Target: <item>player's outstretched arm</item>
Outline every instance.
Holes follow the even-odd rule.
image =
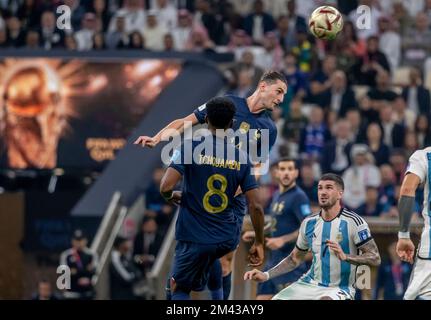
[[[258,266],[262,264],[264,260],[264,234],[263,230],[264,226],[264,212],[262,207],[258,199],[258,188],[254,189],[248,190],[245,194],[248,204],[248,209],[254,229],[255,233],[255,241],[250,250],[249,253],[250,266]]]
[[[308,251],[305,251],[299,250],[296,246],[289,255],[278,264],[274,267],[267,271],[268,273],[268,279],[276,277],[286,273],[290,272],[298,267],[305,259],[306,255]]]
[[[165,127],[159,131],[156,135],[152,137],[146,136],[141,136],[136,139],[134,143],[136,145],[140,145],[143,147],[147,146],[151,148],[155,147],[160,141],[164,140],[168,140],[169,137],[177,134],[181,134],[188,126],[192,126],[198,124],[198,120],[195,114],[193,113],[184,118],[174,120]]]
[[[341,261],[345,261],[351,263],[349,264],[357,265],[379,266],[381,261],[379,250],[373,238],[366,243],[357,248],[361,251],[361,255],[355,255],[345,254],[340,246],[338,242],[327,240],[326,243],[327,245]]]
[[[400,198],[398,202],[398,206],[400,227],[399,238],[396,249],[397,253],[401,260],[413,263],[415,247],[412,241],[410,240],[409,229],[412,215],[413,215],[415,204],[415,198],[416,190],[420,183],[420,178],[415,174],[411,173],[407,173],[403,181],[400,191]]]

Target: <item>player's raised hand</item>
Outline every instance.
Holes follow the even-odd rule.
[[[251,248],[250,248],[248,257],[249,261],[249,262],[248,266],[255,267],[259,266],[263,263],[264,259],[264,249],[263,244],[258,243],[254,243]]]
[[[399,239],[397,243],[396,250],[397,254],[403,262],[404,261],[408,262],[412,264],[413,264],[414,260],[414,256],[415,246],[411,240],[409,239]]]
[[[346,255],[343,251],[339,243],[330,240],[326,240],[326,244],[330,250],[332,250],[336,256],[338,258],[342,261],[344,261],[347,259]]]
[[[148,147],[152,148],[154,147],[160,142],[159,139],[158,139],[154,137],[145,136],[141,136],[137,138],[134,143],[136,145],[140,145],[143,147],[147,146]]]
[[[265,274],[261,271],[257,269],[253,269],[252,271],[249,271],[244,274],[244,280],[253,280],[259,282],[263,282],[267,280],[267,278]]]

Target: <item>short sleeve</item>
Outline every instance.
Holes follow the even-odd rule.
[[[302,222],[307,216],[311,214],[311,207],[308,198],[303,194],[299,194],[296,199],[293,209],[295,215],[299,222]]]
[[[248,162],[247,161],[246,169],[244,173],[244,176],[240,184],[242,192],[246,192],[250,190],[258,188],[258,185],[255,176],[251,174],[251,164]]]
[[[205,122],[205,118],[207,114],[206,104],[204,104],[202,105],[193,111],[193,112],[198,120],[200,124],[206,123]]]
[[[370,241],[372,238],[370,230],[368,225],[363,219],[358,217],[357,221],[351,225],[354,225],[353,230],[353,239],[355,244],[358,248]]]
[[[306,231],[306,225],[307,221],[305,219],[301,224],[300,229],[299,227],[299,232],[296,244],[297,249],[298,249],[302,251],[308,251],[309,249],[309,245],[307,240]]]
[[[425,181],[427,173],[427,160],[423,151],[422,150],[418,150],[411,155],[407,168],[406,173],[412,173],[416,175],[420,178],[421,184]]]
[[[183,151],[182,153],[183,147],[183,143],[179,148],[175,149],[171,158],[170,161],[169,167],[174,169],[180,173],[182,175],[184,175],[185,170],[185,166],[183,160]]]

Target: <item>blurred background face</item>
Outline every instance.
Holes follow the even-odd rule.
[[[427,116],[423,115],[419,115],[417,119],[417,123],[416,126],[419,131],[423,132],[427,132],[428,130],[428,126],[429,122]]]
[[[383,185],[387,185],[395,183],[395,175],[390,165],[382,165],[380,169],[382,179],[382,183]]]
[[[378,192],[377,188],[373,187],[367,187],[366,192],[366,199],[368,203],[373,203],[373,204],[377,203],[378,197]]]
[[[298,171],[295,166],[295,163],[292,161],[283,161],[278,164],[278,171],[277,173],[280,184],[283,185],[284,188],[288,188],[292,186],[295,182],[298,177]]]
[[[83,250],[87,245],[87,239],[83,238],[84,239],[72,239],[72,247],[77,250]]]
[[[242,56],[242,62],[247,65],[252,66],[254,63],[254,56],[252,52],[250,51],[245,51]]]
[[[416,19],[416,28],[421,31],[423,31],[427,30],[429,25],[429,21],[428,17],[425,13],[421,12],[417,14]]]
[[[157,230],[157,224],[155,220],[153,219],[149,219],[144,223],[142,228],[143,232],[148,233],[155,233]]]
[[[324,72],[328,75],[330,75],[336,70],[336,66],[337,60],[336,62],[336,57],[332,55],[329,55],[324,59],[322,68]]]
[[[367,162],[367,158],[366,153],[359,153],[354,156],[354,161],[355,165],[360,166],[365,165]]]
[[[39,298],[42,299],[49,299],[51,295],[51,286],[49,282],[42,281],[44,282],[39,282],[38,286],[38,290]]]
[[[392,118],[392,115],[393,111],[391,105],[387,104],[385,104],[381,106],[380,115],[380,120],[383,122],[391,122]]]
[[[374,123],[373,123],[369,125],[367,129],[367,136],[369,141],[372,142],[379,142],[381,138],[382,134],[381,129],[378,124]]]
[[[367,40],[367,44],[368,52],[373,53],[375,53],[378,49],[378,40],[375,38],[373,37]]]
[[[347,82],[345,73],[344,72],[339,70],[340,71],[337,71],[332,75],[333,87],[336,90],[343,90],[346,86],[346,82]]]
[[[252,85],[253,79],[250,73],[246,70],[241,70],[243,71],[239,72],[238,79],[238,85],[240,88],[244,88],[251,87]]]
[[[300,172],[301,180],[308,185],[314,182],[314,175],[312,166],[308,165],[303,165],[301,168]]]
[[[53,13],[47,11],[42,14],[41,20],[41,24],[43,28],[53,29],[55,26],[55,17]]]
[[[342,139],[345,140],[349,138],[350,132],[350,126],[348,121],[344,120],[339,120],[336,124],[335,134],[338,139]]]
[[[104,0],[94,0],[93,2],[93,6],[96,12],[99,13],[104,11],[106,6],[106,1]]]
[[[313,107],[310,113],[310,123],[313,125],[318,125],[322,123],[323,119],[323,112],[322,108],[318,107]]]
[[[377,74],[376,81],[377,85],[381,87],[385,87],[389,85],[390,79],[389,73],[382,71]]]

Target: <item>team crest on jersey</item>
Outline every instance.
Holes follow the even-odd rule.
[[[343,241],[343,236],[341,232],[338,232],[336,236],[336,240],[339,244],[340,243]]]
[[[242,122],[240,125],[239,129],[242,134],[246,134],[249,130],[250,128],[250,124],[249,124],[246,122]]]

